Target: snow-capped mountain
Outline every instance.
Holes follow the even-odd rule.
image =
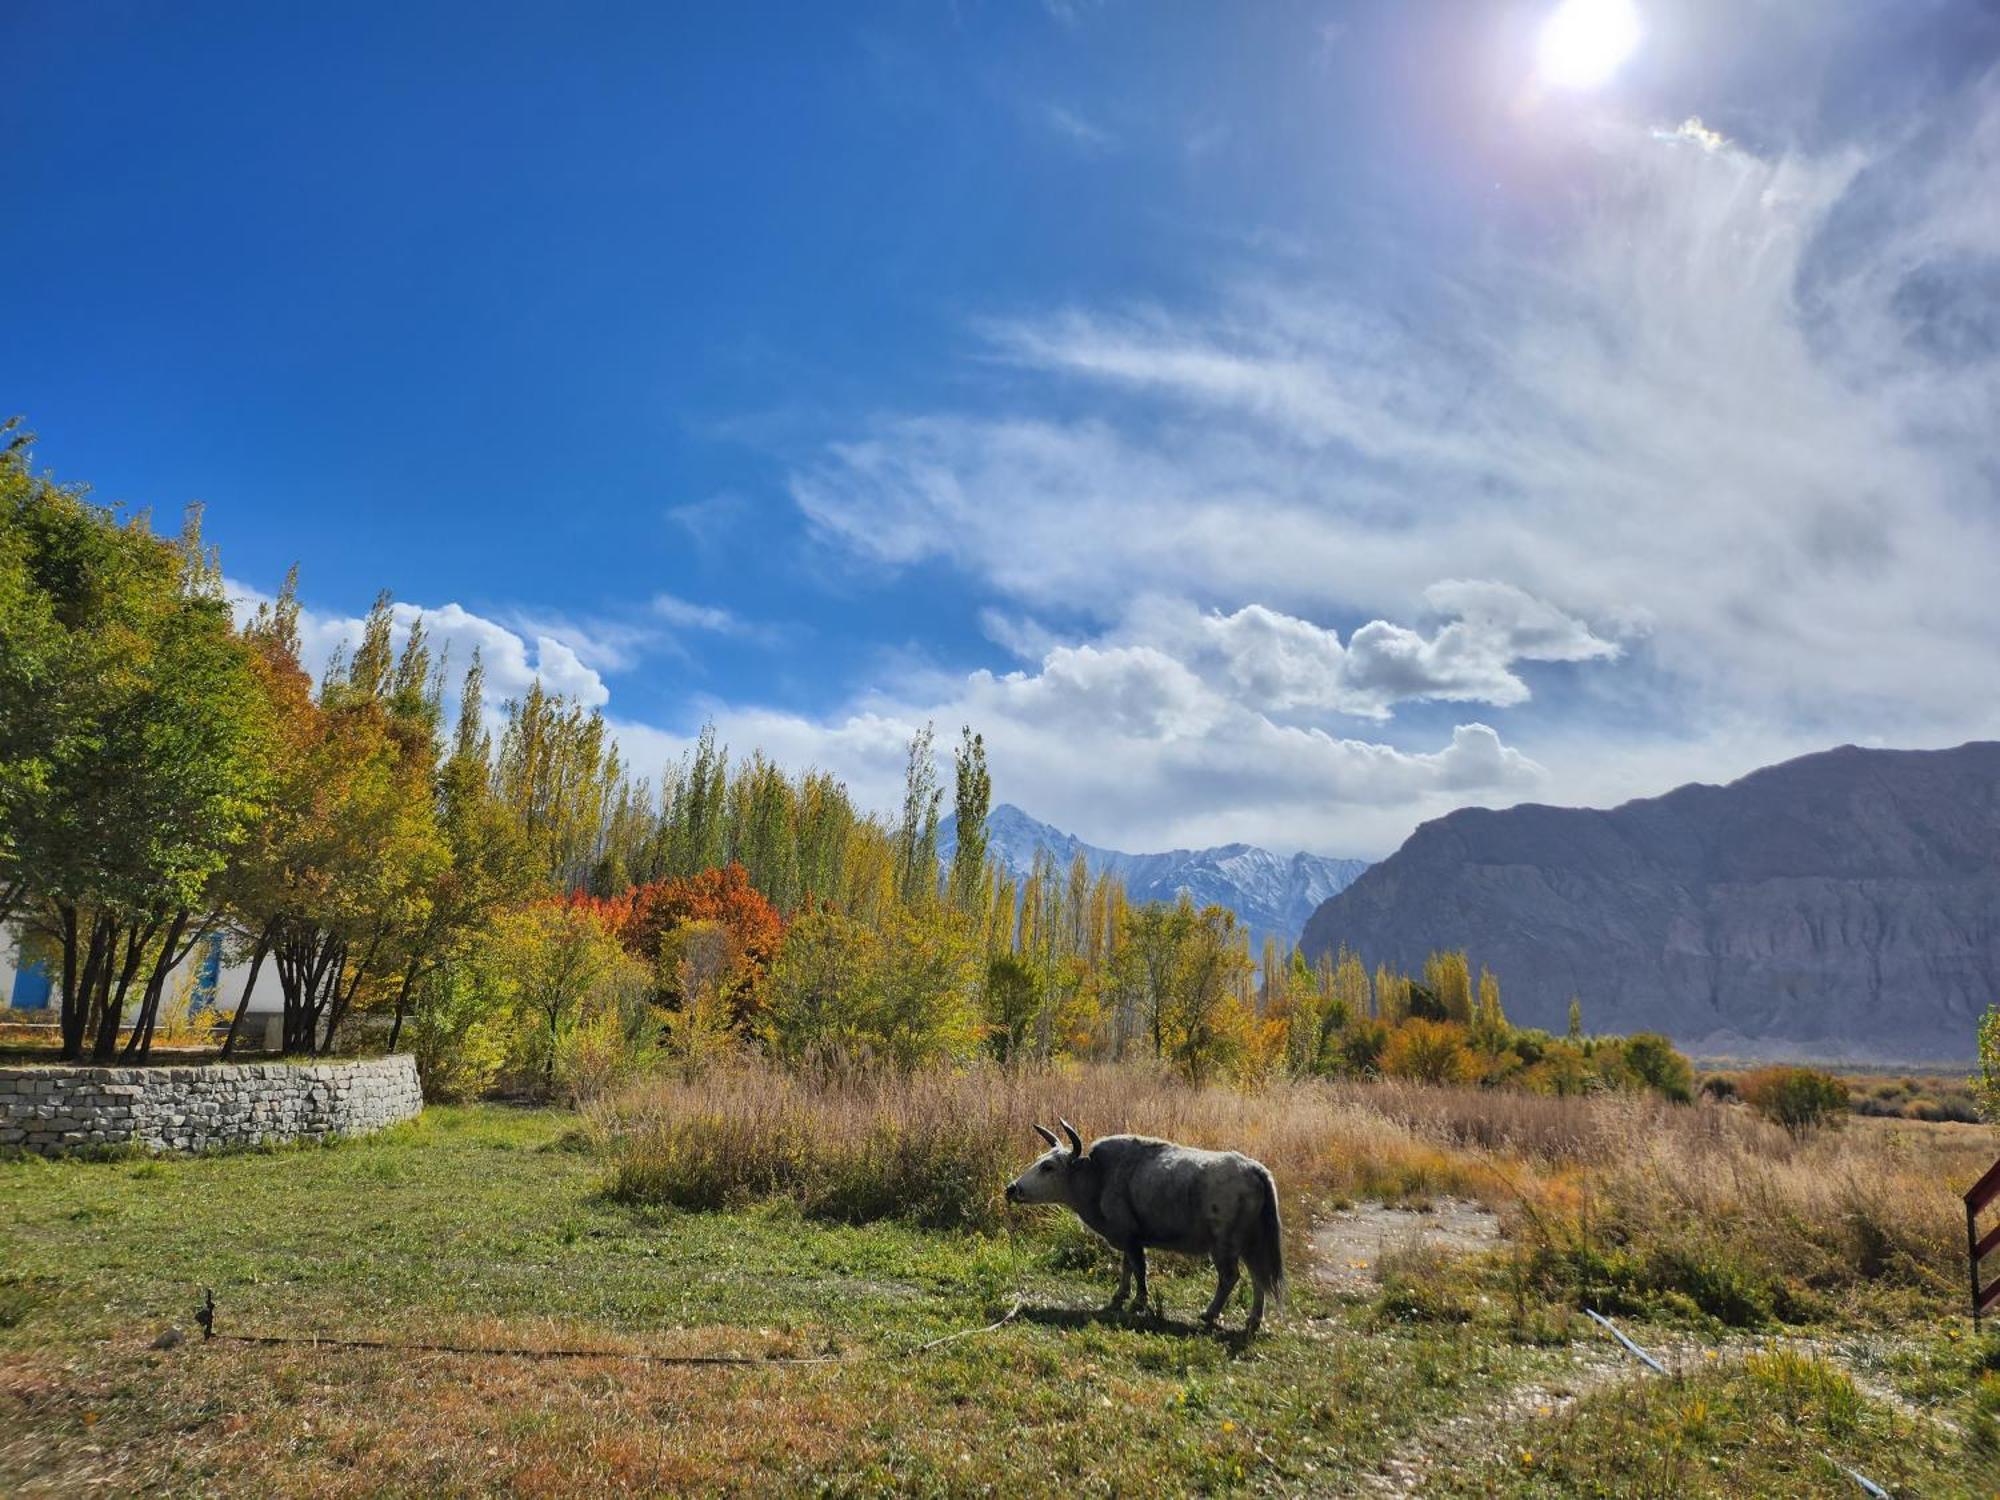
[[[1231,910],[1258,936],[1274,933],[1283,945],[1295,943],[1307,920],[1320,904],[1346,887],[1368,867],[1368,861],[1324,857],[1303,853],[1285,857],[1252,845],[1236,843],[1205,849],[1136,854],[1094,846],[1034,818],[1008,803],[994,807],[987,818],[988,852],[1018,878],[1030,870],[1037,849],[1046,849],[1064,869],[1081,850],[1093,875],[1108,871],[1119,875],[1133,901],[1175,900],[1184,889],[1198,905],[1218,904]],[[955,822],[948,816],[941,829],[941,851],[947,860],[956,845]]]

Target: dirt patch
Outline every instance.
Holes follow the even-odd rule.
[[[1379,1203],[1363,1203],[1324,1218],[1313,1230],[1314,1274],[1337,1291],[1367,1293],[1376,1285],[1378,1265],[1384,1253],[1417,1247],[1432,1248],[1451,1254],[1472,1254],[1491,1250],[1501,1241],[1499,1216],[1473,1200],[1439,1197],[1428,1210],[1389,1207]]]

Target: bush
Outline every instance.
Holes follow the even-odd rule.
[[[1760,1115],[1785,1129],[1796,1137],[1841,1120],[1849,1108],[1846,1083],[1827,1073],[1807,1067],[1776,1065],[1755,1070],[1742,1080],[1739,1089],[1742,1098]]]
[[[1624,1039],[1622,1051],[1623,1066],[1634,1080],[1673,1101],[1683,1103],[1691,1102],[1693,1097],[1693,1070],[1688,1060],[1663,1035],[1641,1032]]]
[[[1464,1028],[1451,1022],[1411,1019],[1395,1030],[1382,1056],[1381,1067],[1384,1074],[1430,1084],[1459,1084],[1473,1079],[1478,1071],[1478,1061],[1466,1045]]]
[[[1383,1021],[1357,1016],[1339,1031],[1336,1044],[1339,1066],[1346,1072],[1359,1076],[1377,1072],[1391,1035],[1391,1028]]]

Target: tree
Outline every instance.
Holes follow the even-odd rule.
[[[2000,1122],[2000,1006],[1989,1006],[1977,1027],[1977,1071],[1969,1081],[1982,1115],[1989,1121]]]
[[[1566,1037],[1572,1043],[1580,1042],[1583,1038],[1582,1010],[1579,997],[1573,996],[1569,1000]]]
[[[0,604],[0,926],[21,910],[28,893],[27,867],[17,852],[21,821],[49,790],[48,778],[66,740],[82,727],[64,690],[72,686],[73,671],[66,669],[67,634],[57,617],[55,596],[38,580],[30,530],[20,522],[36,509],[50,483],[34,474],[30,464],[31,436],[19,430],[18,418],[0,423]]]
[[[283,1046],[288,1053],[331,1051],[341,1024],[367,990],[372,1000],[411,934],[423,930],[435,886],[452,857],[439,828],[437,803],[438,703],[420,620],[411,626],[400,658],[392,649],[393,613],[385,595],[377,599],[351,662],[330,665],[316,698],[303,704],[288,690],[288,711],[295,720],[271,813],[246,857],[236,903],[244,929],[258,932],[276,967],[284,1004]],[[276,621],[259,639],[275,660],[271,679],[297,681]]]
[[[537,1022],[534,1058],[547,1092],[555,1088],[557,1057],[566,1031],[577,1022],[587,1002],[605,988],[627,977],[632,962],[598,911],[589,902],[550,897],[502,921],[498,935],[499,945],[512,974],[519,1003]]]
[[[984,904],[988,839],[986,829],[991,799],[991,779],[988,773],[982,736],[973,733],[969,725],[963,728],[961,744],[956,754],[954,792],[956,842],[948,882],[951,904],[958,910],[978,917]]]
[[[1423,986],[1435,996],[1443,1010],[1443,1019],[1466,1025],[1473,1019],[1473,996],[1471,974],[1466,954],[1462,949],[1428,954],[1423,967]]]
[[[896,888],[899,901],[908,908],[929,904],[935,897],[938,881],[938,828],[942,797],[933,753],[934,725],[926,723],[913,737],[909,744],[902,815],[896,831]]]
[[[421,919],[399,937],[397,956],[401,971],[388,1049],[397,1050],[410,996],[429,970],[452,959],[462,947],[483,933],[492,914],[528,898],[540,877],[524,829],[492,791],[491,739],[484,726],[484,669],[476,650],[462,684],[459,715],[450,753],[437,774],[437,816],[446,856],[437,866],[423,901]]]
[[[922,908],[897,912],[885,927],[877,975],[868,999],[865,1039],[877,1057],[899,1071],[909,1072],[927,1064],[968,1056],[977,1042],[980,953],[966,920],[933,902]]]
[[[716,745],[713,723],[704,725],[693,751],[667,777],[663,787],[664,819],[662,834],[668,876],[693,876],[725,863],[728,753]]]
[[[515,999],[515,982],[493,944],[480,949],[455,949],[422,970],[415,982],[410,1020],[411,1049],[426,1100],[445,1101],[473,1098],[486,1091],[504,1066],[513,1040],[508,1018]]]
[[[1196,911],[1184,893],[1174,929],[1180,938],[1174,958],[1169,1001],[1164,1030],[1168,1055],[1189,1081],[1199,1082],[1236,1060],[1231,1043],[1239,1039],[1228,1010],[1237,997],[1237,982],[1253,971],[1233,912],[1214,904]]]
[[[788,931],[768,981],[766,1002],[759,1019],[759,1031],[774,1054],[790,1065],[858,1060],[863,1034],[863,1016],[873,1007],[870,996],[879,964],[879,943],[872,931],[827,903],[803,913]]]
[[[680,1007],[687,999],[679,986],[678,956],[666,955],[663,945],[676,927],[693,922],[717,923],[731,934],[733,962],[723,989],[737,1024],[751,1024],[761,1000],[760,987],[783,942],[784,926],[776,907],[752,884],[742,864],[733,865],[659,883],[632,892],[630,926],[622,933],[628,949],[643,961],[658,966],[658,997],[670,1007]]]
[[[667,1029],[673,1050],[691,1070],[703,1069],[726,1053],[733,1042],[735,1017],[731,996],[741,965],[735,931],[714,919],[698,919],[679,924],[664,937],[659,967],[671,971],[680,1004],[668,1018]]]
[[[62,1053],[79,1058],[93,1029],[96,1057],[110,1059],[135,983],[142,1007],[127,1052],[144,1055],[170,970],[213,925],[212,892],[234,848],[262,811],[267,718],[247,652],[236,636],[213,556],[202,546],[195,509],[178,543],[155,536],[142,516],[125,521],[28,472],[24,445],[11,443],[0,466],[0,610],[25,633],[0,651],[0,675],[10,688],[41,691],[24,716],[18,702],[0,707],[0,902],[10,911],[27,904],[60,959]]]
[[[606,820],[617,802],[624,778],[615,749],[609,744],[602,715],[545,690],[537,678],[518,702],[510,703],[494,769],[494,794],[511,812],[537,854],[546,879],[560,892],[584,890],[604,852]]]
[[[988,959],[984,997],[984,1011],[988,1040],[997,1058],[1004,1064],[1016,1063],[1026,1051],[1039,1019],[1042,1002],[1041,986],[1036,971],[1012,954],[999,954]]]

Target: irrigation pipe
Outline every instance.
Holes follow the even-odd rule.
[[[1025,1304],[1019,1297],[1002,1317],[986,1325],[964,1329],[904,1348],[818,1356],[769,1356],[718,1354],[676,1354],[608,1349],[473,1345],[323,1336],[220,1332],[215,1328],[216,1308],[212,1288],[204,1288],[203,1301],[196,1315],[204,1342],[226,1342],[249,1345],[374,1350],[390,1352],[542,1359],[604,1359],[672,1366],[713,1367],[779,1367],[834,1366],[914,1358],[959,1340],[992,1333],[1014,1322]]]
[[[1585,1314],[1605,1329],[1627,1350],[1654,1372],[1665,1376],[1669,1373],[1662,1364],[1625,1334],[1609,1318],[1586,1307]],[[1850,1479],[1866,1494],[1877,1500],[1894,1500],[1889,1492],[1860,1472],[1840,1462],[1822,1450],[1819,1455],[1844,1476]]]

